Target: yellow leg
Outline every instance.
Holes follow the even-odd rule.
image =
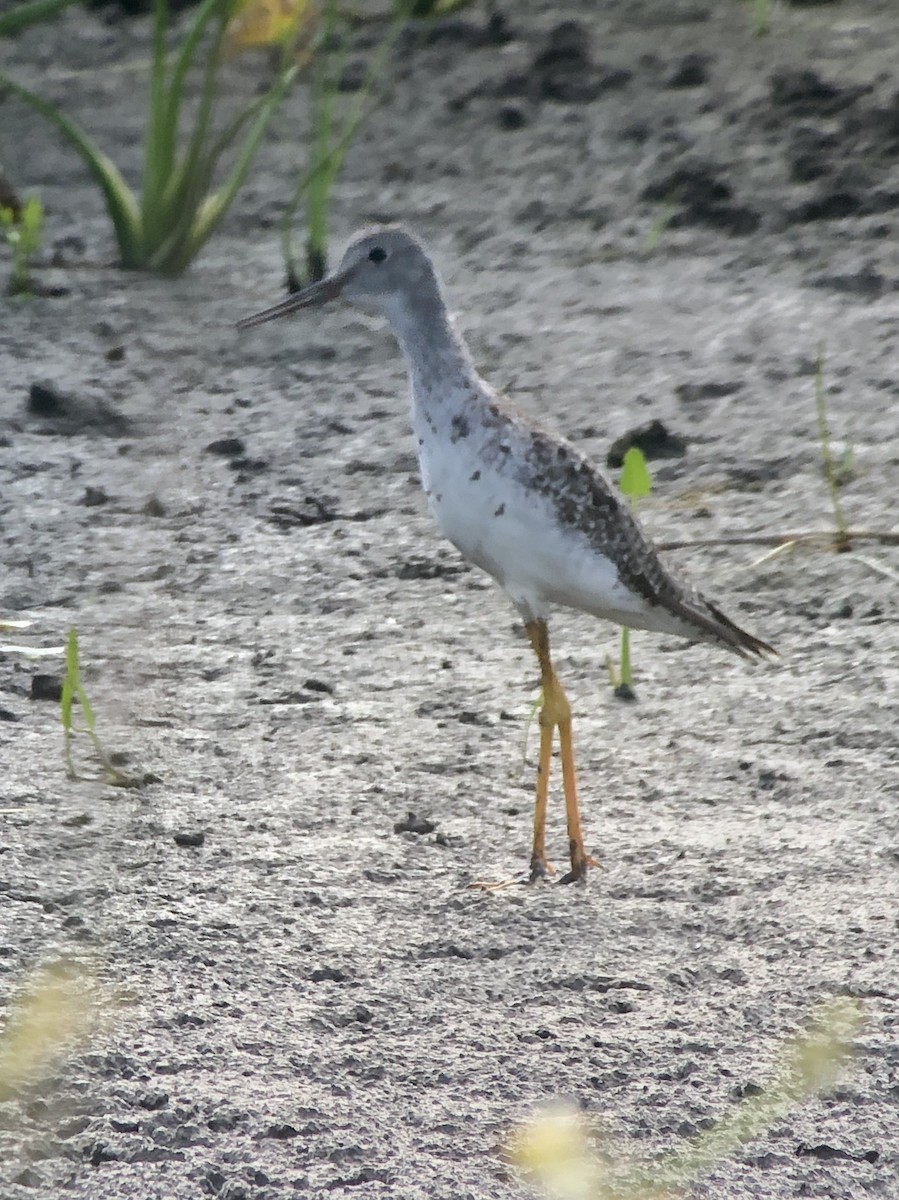
[[[530,883],[555,873],[548,861],[545,855],[545,837],[546,815],[554,729],[552,724],[544,722],[545,704],[540,713],[540,754],[537,770],[536,797],[534,817],[533,842],[529,877]]]
[[[547,872],[544,845],[545,821],[553,731],[558,726],[570,853],[571,870],[561,879],[563,883],[574,882],[585,878],[588,866],[597,864],[585,851],[578,804],[570,705],[551,663],[548,630],[545,620],[537,620],[527,625],[527,632],[540,664],[543,692],[543,705],[539,718],[541,733],[540,762],[538,767],[531,874],[532,881]]]

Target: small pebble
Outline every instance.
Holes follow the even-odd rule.
[[[404,833],[406,832],[424,835],[434,832],[436,828],[436,824],[409,811],[405,820],[395,823],[394,828],[394,833]]]
[[[205,841],[205,831],[180,831],[173,834],[176,845],[189,848],[199,847],[203,845]]]
[[[57,675],[37,674],[31,678],[31,700],[60,702],[62,694],[62,681]]]
[[[516,105],[503,105],[499,110],[497,114],[497,123],[500,129],[508,131],[515,131],[524,127],[527,123],[527,118],[523,109]]]
[[[208,444],[205,449],[207,453],[223,457],[237,457],[245,454],[246,448],[244,441],[237,437],[226,437],[214,441]]]

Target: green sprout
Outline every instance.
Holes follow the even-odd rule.
[[[820,342],[818,348],[815,381],[817,420],[824,475],[830,494],[835,522],[834,548],[842,553],[852,548],[840,496],[840,488],[852,475],[853,452],[851,447],[847,448],[841,460],[837,462],[832,451],[826,405],[824,378],[824,343]]]
[[[31,197],[22,206],[18,213],[12,208],[0,206],[0,233],[11,253],[12,269],[7,288],[8,295],[29,294],[33,291],[31,273],[31,258],[41,247],[43,224],[43,207],[39,197]]]
[[[642,249],[643,256],[649,256],[658,246],[661,240],[678,211],[678,207],[674,200],[668,200],[662,205],[649,228],[643,242]]]
[[[341,78],[349,56],[351,24],[334,0],[325,0],[319,32],[312,54],[314,64],[311,88],[311,104],[313,133],[310,167],[299,181],[285,211],[281,226],[282,247],[288,290],[298,291],[305,283],[321,280],[327,272],[327,244],[328,214],[332,190],[353,141],[376,107],[372,92],[385,67],[388,56],[413,8],[412,0],[396,0],[393,19],[375,51],[352,103],[344,115],[338,114],[336,102]],[[292,244],[291,231],[299,205],[305,196],[306,212],[306,273],[299,270]]]
[[[153,0],[153,46],[142,186],[139,193],[132,189],[114,163],[63,110],[2,73],[0,83],[54,124],[84,161],[101,190],[114,228],[121,267],[150,270],[166,276],[177,276],[185,270],[224,217],[249,172],[270,122],[300,68],[291,55],[295,37],[282,39],[278,69],[269,87],[218,130],[213,121],[218,93],[220,69],[229,46],[226,34],[248,0],[203,0],[179,47],[170,57],[166,48],[169,21],[168,0]],[[201,70],[202,82],[190,136],[182,141],[180,129],[187,104],[187,81],[193,70]],[[213,186],[224,155],[231,150],[234,155],[230,171],[218,187]],[[295,30],[306,7],[299,7]]]
[[[638,447],[631,446],[624,455],[619,485],[620,490],[630,501],[635,508],[638,500],[650,494],[652,487],[651,477],[644,454]],[[620,669],[617,673],[610,657],[605,660],[611,685],[617,698],[629,701],[636,699],[633,677],[630,649],[629,629],[623,626],[621,632]]]
[[[103,749],[95,728],[95,717],[89,699],[80,679],[79,655],[77,632],[74,628],[69,631],[66,646],[66,673],[63,680],[61,696],[61,717],[64,734],[64,749],[68,779],[73,780],[78,778],[72,755],[72,742],[76,732],[86,732],[92,742],[95,754],[101,765],[107,782],[115,786],[132,788],[140,786],[140,780],[125,774],[117,769]],[[76,730],[73,721],[73,704],[77,698],[86,723],[84,730]]]
[[[762,1090],[741,1102],[733,1113],[665,1157],[635,1165],[633,1157],[612,1143],[611,1137],[589,1130],[580,1112],[557,1108],[518,1132],[511,1147],[513,1157],[526,1176],[553,1200],[674,1200],[701,1177],[748,1142],[758,1137],[805,1099],[835,1082],[849,1058],[851,1042],[862,1025],[862,1011],[856,1002],[843,998],[819,1006],[809,1031],[781,1047],[777,1072]],[[591,1147],[591,1142],[599,1142],[599,1154]]]
[[[774,0],[752,0],[752,31],[754,37],[765,37],[771,32],[772,12],[774,5]]]

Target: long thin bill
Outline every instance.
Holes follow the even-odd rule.
[[[339,275],[334,275],[318,283],[313,284],[273,306],[238,321],[237,329],[246,329],[286,316],[299,309],[320,305],[339,296],[345,279]]]

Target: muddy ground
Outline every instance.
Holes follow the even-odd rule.
[[[418,487],[400,357],[380,323],[338,308],[238,336],[233,322],[282,294],[276,221],[302,158],[306,99],[295,94],[224,229],[176,283],[105,267],[114,250],[97,189],[51,128],[8,96],[0,101],[0,160],[17,188],[41,194],[48,222],[38,281],[62,295],[4,303],[0,335],[0,615],[34,619],[33,641],[55,644],[75,625],[102,739],[149,782],[137,793],[65,778],[57,705],[30,698],[35,665],[0,657],[0,980],[7,1000],[33,964],[63,955],[92,960],[125,997],[112,1031],[25,1100],[0,1106],[1,1196],[259,1200],[284,1196],[508,1198],[529,1194],[502,1154],[508,1131],[550,1098],[571,1098],[637,1153],[665,1152],[728,1112],[769,1077],[780,1045],[828,995],[861,997],[868,1018],[844,1081],[778,1123],[697,1185],[704,1197],[899,1197],[899,1040],[896,551],[874,545],[761,558],[764,547],[694,548],[670,556],[739,620],[780,647],[780,660],[752,669],[716,650],[636,635],[637,704],[612,697],[603,660],[618,651],[616,629],[561,611],[553,627],[559,670],[573,698],[588,844],[602,863],[585,888],[544,886],[485,897],[467,884],[523,868],[529,848],[533,753],[522,771],[522,745],[537,672],[506,598],[437,537]],[[477,9],[406,38],[391,67],[389,95],[351,152],[334,197],[334,247],[370,218],[407,221],[430,242],[483,373],[602,462],[613,439],[654,418],[687,441],[686,456],[658,462],[644,521],[659,540],[831,528],[815,422],[815,362],[824,342],[826,395],[836,450],[854,455],[841,499],[852,527],[894,528],[897,490],[899,114],[895,69],[899,11],[892,0],[777,7],[772,37],[753,39],[744,3],[630,2],[510,5],[500,26]],[[0,47],[3,66],[79,114],[126,172],[139,168],[147,22],[73,12]],[[250,94],[261,63],[245,58],[229,69],[232,94]],[[565,861],[561,800],[555,797],[549,853]]]

